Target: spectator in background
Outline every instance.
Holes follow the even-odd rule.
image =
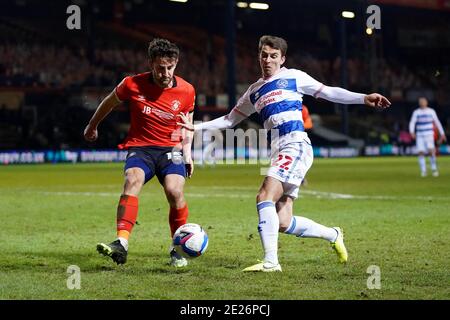
[[[304,123],[304,128],[306,132],[309,132],[311,129],[312,131],[313,125],[312,119],[311,117],[307,106],[303,104],[302,107],[302,116]]]

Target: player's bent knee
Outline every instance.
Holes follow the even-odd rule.
[[[170,201],[176,203],[174,202],[178,202],[184,199],[184,195],[183,190],[178,187],[173,187],[175,188],[166,188],[166,194],[169,200]]]
[[[141,169],[128,169],[126,173],[125,180],[125,187],[127,188],[131,188],[135,189],[137,188],[141,188],[145,181],[145,176],[142,171]]]
[[[132,187],[138,187],[143,185],[144,181],[145,180],[137,176],[132,175],[128,176],[127,174],[126,181],[126,185],[128,185]]]
[[[269,200],[267,196],[267,192],[265,190],[261,190],[261,192],[260,190],[256,197],[256,202],[258,203],[260,202]]]

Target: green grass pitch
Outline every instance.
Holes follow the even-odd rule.
[[[327,242],[319,239],[306,239],[280,234],[279,256],[284,272],[275,274],[243,273],[241,269],[257,262],[263,255],[258,233],[255,197],[263,178],[257,165],[218,165],[214,167],[196,167],[193,178],[187,182],[185,191],[190,210],[189,221],[202,224],[211,239],[205,256],[194,259],[186,269],[176,270],[167,265],[169,244],[168,205],[156,178],[147,184],[140,195],[139,223],[132,232],[127,265],[118,266],[96,252],[96,242],[109,242],[115,239],[115,211],[123,183],[122,164],[77,164],[0,166],[0,201],[2,205],[0,239],[0,299],[217,299],[221,300],[248,299],[280,300],[321,299],[449,299],[450,223],[450,157],[438,157],[441,176],[420,178],[416,157],[388,158],[317,159],[308,175],[308,185],[301,190],[301,196],[294,206],[296,214],[305,216],[328,226],[344,227],[350,262],[342,266]],[[81,288],[72,290],[67,287],[69,265],[80,267]],[[369,289],[367,268],[373,265],[380,267],[380,289]]]

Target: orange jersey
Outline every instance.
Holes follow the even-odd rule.
[[[130,128],[127,136],[123,143],[118,145],[119,149],[126,149],[133,146],[163,146],[172,147],[178,144],[182,139],[180,132],[180,126],[176,126],[180,112],[186,113],[193,111],[195,100],[195,91],[193,86],[178,76],[174,76],[174,83],[172,88],[161,88],[153,82],[151,71],[140,74],[124,78],[120,84],[115,88],[115,92],[119,100],[128,102],[130,113]]]
[[[303,105],[302,108],[302,116],[304,124],[304,129],[307,130],[311,129],[313,126],[312,120],[310,116],[308,108],[307,109],[306,105]]]

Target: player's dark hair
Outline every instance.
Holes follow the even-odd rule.
[[[282,56],[285,56],[287,52],[288,47],[287,42],[283,38],[269,35],[265,35],[260,38],[259,43],[259,52],[261,52],[263,46],[266,45],[270,46],[272,48],[277,49],[281,51]]]
[[[158,57],[165,57],[178,59],[179,55],[179,49],[176,44],[172,43],[168,40],[159,38],[154,38],[150,43],[148,49],[148,56],[151,61]]]

